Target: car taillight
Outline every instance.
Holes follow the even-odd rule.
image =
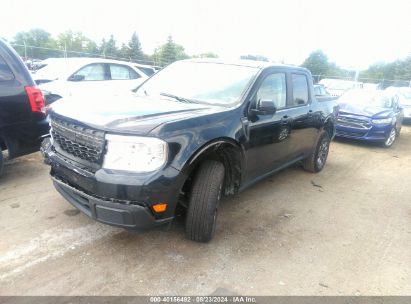
[[[45,113],[45,101],[42,93],[40,89],[34,86],[26,86],[25,88],[30,104],[32,112],[38,112]]]

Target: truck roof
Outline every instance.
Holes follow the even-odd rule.
[[[269,62],[252,60],[238,59],[240,60],[226,60],[218,58],[195,58],[193,59],[187,59],[182,61],[186,61],[188,62],[209,63],[215,63],[220,64],[235,65],[251,67],[263,69],[264,68],[271,67],[284,68],[288,68],[296,70],[300,70],[305,72],[309,71],[305,68],[291,65]]]

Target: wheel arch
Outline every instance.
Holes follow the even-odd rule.
[[[200,147],[184,165],[183,170],[187,176],[185,186],[189,183],[191,178],[195,175],[197,169],[202,162],[209,159],[221,161],[225,167],[224,194],[227,195],[231,195],[236,193],[240,187],[245,159],[243,150],[240,144],[231,138],[221,137],[208,142]]]
[[[335,128],[335,124],[334,117],[329,116],[329,117],[326,118],[324,122],[323,130],[327,131],[330,137],[330,139],[333,139],[335,135],[336,131]]]

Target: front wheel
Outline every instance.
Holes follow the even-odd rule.
[[[207,242],[211,240],[215,232],[218,207],[221,196],[222,188],[224,182],[225,170],[224,166],[221,162],[210,160],[202,163],[199,168],[194,180],[190,195],[189,203],[186,220],[186,237],[194,241],[201,242]]]
[[[388,148],[392,146],[395,141],[397,137],[397,132],[395,128],[393,127],[390,132],[384,143],[384,146]]]
[[[303,165],[304,169],[310,172],[315,173],[320,172],[324,168],[328,155],[330,143],[330,138],[328,132],[322,131],[319,137],[317,144],[315,148],[312,152],[309,157],[308,157],[303,161]]]

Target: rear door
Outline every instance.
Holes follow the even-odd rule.
[[[290,89],[289,94],[290,98],[288,100],[287,109],[284,118],[287,119],[287,125],[289,132],[289,152],[292,160],[293,159],[301,157],[311,151],[317,136],[318,132],[315,121],[318,114],[313,111],[312,102],[312,92],[310,92],[310,79],[306,73],[296,71],[288,73],[289,89]]]

